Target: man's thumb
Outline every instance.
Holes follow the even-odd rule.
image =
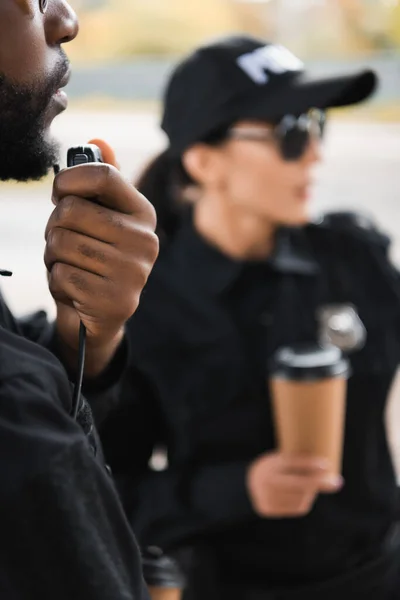
[[[89,141],[89,144],[93,144],[97,146],[100,150],[102,154],[103,160],[104,162],[113,166],[119,169],[120,167],[116,159],[115,152],[108,143],[103,140],[99,139],[93,139]]]

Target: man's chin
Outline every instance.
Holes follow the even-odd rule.
[[[62,112],[66,105],[65,98],[65,93],[61,91],[54,93],[57,84],[61,85],[67,64],[66,58],[60,62],[60,66],[51,79],[40,82],[30,88],[19,86],[0,75],[0,180],[5,181],[11,180],[22,181],[39,180],[46,176],[54,164],[58,163],[59,155],[59,148],[50,132],[50,127],[54,118]]]
[[[6,160],[1,159],[2,152],[0,152],[0,181],[14,181],[21,182],[38,181],[47,176],[54,166],[59,160],[59,145],[46,131],[46,135],[41,135],[41,142],[37,143],[33,146],[28,145],[24,148],[20,148],[18,152],[14,150],[8,156]]]

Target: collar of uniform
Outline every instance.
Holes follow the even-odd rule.
[[[196,232],[191,222],[187,222],[176,235],[171,251],[174,257],[174,262],[183,268],[184,274],[183,279],[186,284],[195,280],[203,288],[213,295],[219,295],[230,287],[237,279],[245,266],[255,262],[241,261],[233,259],[209,244]],[[305,231],[301,229],[289,229],[283,228],[277,232],[275,249],[273,253],[266,262],[274,271],[284,274],[295,274],[308,276],[317,274],[319,269],[316,261],[311,252]],[[182,272],[179,268],[179,276],[182,277]]]
[[[307,237],[306,228],[281,228],[277,233],[274,251],[268,262],[275,271],[282,273],[304,275],[316,275],[319,271],[319,266],[314,256]]]

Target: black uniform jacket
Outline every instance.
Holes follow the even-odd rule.
[[[72,405],[71,384],[61,363],[44,345],[57,352],[57,340],[54,329],[47,321],[43,312],[21,321],[16,320],[0,296],[0,599],[7,600],[143,600],[148,597],[141,573],[140,555],[111,478],[105,468],[96,440],[91,413],[86,402],[82,403],[77,422],[70,416]],[[96,408],[113,405],[118,398],[119,383],[126,359],[123,347],[105,374],[85,386],[85,391]]]
[[[267,262],[235,262],[200,240],[189,220],[162,253],[143,295],[141,306],[128,327],[134,362],[153,388],[153,402],[131,394],[132,384],[127,380],[123,404],[104,422],[101,431],[107,457],[119,479],[128,515],[141,541],[170,550],[181,546],[208,543],[228,572],[241,572],[255,580],[284,581],[328,577],[365,561],[379,546],[397,515],[397,487],[384,424],[384,415],[388,395],[400,357],[400,277],[388,258],[389,240],[365,216],[338,212],[300,229],[280,230],[274,254]],[[300,519],[260,519],[253,510],[246,491],[246,471],[253,458],[276,447],[266,371],[268,361],[278,346],[318,339],[318,309],[333,304],[354,306],[367,331],[366,347],[350,355],[352,375],[349,381],[343,471],[345,485],[341,493],[320,496],[310,514]],[[168,450],[169,468],[158,473],[148,466],[149,457],[156,444],[164,444]]]

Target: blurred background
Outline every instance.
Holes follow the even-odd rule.
[[[71,108],[54,123],[54,132],[63,143],[63,157],[67,146],[84,142],[93,137],[103,137],[115,146],[123,172],[131,179],[153,153],[165,143],[158,129],[160,99],[166,78],[178,57],[203,41],[218,35],[235,32],[247,32],[286,45],[303,59],[312,71],[326,74],[369,66],[377,69],[381,78],[380,90],[372,102],[357,108],[338,111],[332,115],[325,148],[326,160],[318,174],[315,192],[315,209],[344,206],[359,208],[372,212],[394,237],[393,257],[400,261],[400,214],[396,206],[400,198],[400,15],[400,0],[72,0],[82,26],[79,36],[67,49],[75,70],[68,90]],[[14,277],[3,284],[4,292],[16,313],[22,313],[40,306],[52,312],[53,304],[48,294],[42,260],[43,230],[52,207],[50,200],[51,178],[44,182],[32,185],[9,185],[1,187],[2,219],[0,225],[1,265],[14,270]]]
[[[335,112],[331,117],[325,147],[325,162],[318,171],[314,197],[314,210],[343,207],[360,209],[372,213],[393,236],[393,259],[400,264],[400,81],[400,0],[74,0],[72,4],[81,20],[81,34],[67,49],[74,67],[74,75],[69,87],[70,109],[54,123],[54,132],[63,143],[63,157],[68,146],[88,141],[91,137],[102,137],[114,145],[124,174],[132,179],[141,167],[165,142],[158,128],[160,99],[166,78],[178,57],[203,41],[221,34],[247,32],[287,46],[304,60],[311,70],[326,74],[368,66],[375,68],[381,76],[381,86],[374,100],[365,106]],[[48,293],[42,257],[44,228],[51,211],[51,177],[47,181],[26,185],[2,185],[0,195],[2,217],[0,225],[1,267],[13,270],[13,278],[2,281],[2,289],[13,310],[19,314],[42,307],[53,315],[53,303]],[[399,412],[392,421],[400,423]]]
[[[80,19],[81,29],[78,38],[66,47],[74,68],[72,80],[67,90],[70,98],[70,109],[54,122],[54,132],[63,144],[63,157],[68,146],[84,142],[93,137],[103,137],[115,146],[123,172],[132,179],[141,167],[165,142],[158,128],[160,100],[166,79],[176,60],[197,45],[215,36],[235,32],[246,32],[286,45],[303,59],[312,71],[325,74],[371,66],[379,72],[381,80],[379,92],[371,102],[358,108],[338,111],[332,115],[325,148],[326,160],[318,174],[315,192],[315,209],[344,206],[357,207],[372,212],[394,237],[393,257],[400,262],[400,214],[396,209],[400,197],[400,10],[400,0],[74,0],[72,4]],[[50,198],[51,182],[51,178],[43,182],[31,185],[7,185],[1,187],[2,219],[0,225],[1,265],[14,271],[14,277],[3,284],[4,292],[16,312],[21,313],[41,307],[53,312],[53,303],[48,294],[42,259],[44,225],[52,209]]]

